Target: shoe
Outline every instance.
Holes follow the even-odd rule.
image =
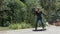
[[[34,30],[32,31],[36,31],[38,30]]]
[[[37,31],[36,27],[34,31]]]
[[[42,29],[43,31],[47,29]]]

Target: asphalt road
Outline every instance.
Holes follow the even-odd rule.
[[[9,30],[5,31],[7,30],[3,31],[0,31],[0,34],[60,34],[60,26],[50,26],[45,28],[48,30],[42,31],[34,31],[33,32],[34,28],[26,29],[14,30]],[[40,29],[42,28],[37,28]]]

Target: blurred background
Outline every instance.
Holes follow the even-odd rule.
[[[56,25],[60,25],[60,0],[0,0],[0,27],[4,27],[2,28],[6,27],[12,29],[18,29],[31,28],[35,26],[36,15],[35,17],[33,13],[34,13],[34,8],[37,7],[41,7],[39,8],[43,11],[42,12],[48,15],[48,18],[44,16],[42,16],[45,22],[48,22],[50,24],[56,23]],[[41,26],[41,24],[38,25]]]

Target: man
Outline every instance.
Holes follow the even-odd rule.
[[[44,20],[42,18],[42,14],[46,16],[44,13],[43,14],[39,7],[35,8],[34,16],[35,15],[37,15],[37,18],[35,26],[35,30],[37,30],[38,22],[40,19],[42,26],[43,31],[44,30],[45,24],[44,25]]]

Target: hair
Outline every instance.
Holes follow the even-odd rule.
[[[40,11],[40,8],[38,7],[35,8],[39,10],[37,11]]]

